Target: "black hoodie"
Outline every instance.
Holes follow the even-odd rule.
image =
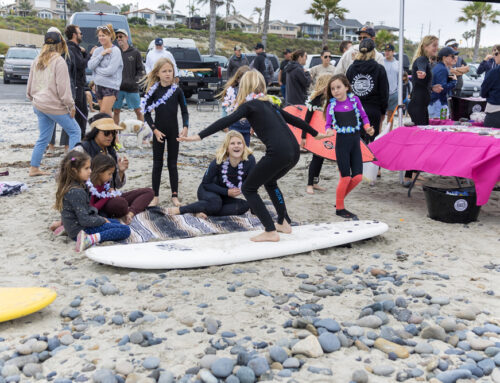
[[[381,114],[385,114],[388,106],[389,86],[386,72],[384,66],[377,63],[374,59],[369,60],[355,60],[348,69],[346,75],[356,96],[358,96],[363,105],[368,104],[374,105],[380,107]]]
[[[142,57],[139,51],[133,46],[129,46],[129,48],[125,51],[121,50],[122,56],[123,65],[122,76],[122,82],[119,90],[131,93],[135,93],[139,92],[138,81],[143,76],[144,72],[144,67]]]
[[[307,91],[311,83],[311,77],[309,72],[305,72],[303,66],[296,61],[290,61],[290,63],[286,66],[285,70],[286,76],[286,103],[293,105],[304,105],[307,97]]]

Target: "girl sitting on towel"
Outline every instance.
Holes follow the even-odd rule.
[[[278,232],[292,233],[291,221],[287,213],[284,197],[276,181],[286,175],[298,162],[300,155],[299,146],[293,134],[287,125],[287,122],[307,132],[319,139],[332,135],[334,133],[320,134],[302,120],[274,106],[266,94],[266,83],[262,74],[257,71],[248,71],[242,77],[236,101],[237,109],[226,117],[220,119],[196,135],[185,137],[181,137],[177,140],[187,142],[198,141],[215,133],[229,126],[243,118],[247,118],[258,137],[266,146],[266,153],[250,172],[242,186],[242,191],[252,211],[260,220],[265,228],[265,232],[251,238],[252,241],[271,241],[275,242],[280,240]],[[277,224],[276,226],[257,190],[264,185],[278,214]]]
[[[236,197],[241,196],[241,191],[242,185],[249,173],[255,165],[255,159],[251,151],[246,145],[243,135],[235,130],[231,130],[227,134],[222,144],[218,149],[216,153],[216,159],[211,162],[198,189],[198,202],[193,203],[185,206],[170,208],[168,210],[169,214],[179,214],[192,213],[201,218],[207,218],[207,216],[219,216],[240,215],[245,213],[249,208],[247,201]]]
[[[371,136],[374,134],[374,128],[370,125],[368,117],[358,97],[353,94],[351,88],[350,84],[346,76],[342,74],[332,76],[329,82],[326,91],[324,114],[326,121],[326,131],[335,129],[337,133],[336,138],[335,152],[340,173],[340,179],[336,191],[336,214],[344,218],[357,220],[357,216],[345,209],[344,202],[346,195],[354,189],[362,180],[362,157],[360,145],[360,132],[362,124],[366,132]]]
[[[119,241],[128,238],[130,234],[130,228],[113,219],[107,219],[98,215],[98,210],[94,207],[90,206],[90,198],[86,183],[89,179],[91,174],[91,161],[89,156],[85,153],[75,151],[71,151],[64,158],[61,163],[58,179],[55,208],[61,212],[61,217],[62,223],[66,232],[71,239],[76,240],[76,251],[80,252],[97,243],[108,241]]]
[[[331,78],[331,74],[322,74],[317,80],[310,96],[306,102],[307,112],[305,118],[305,123],[310,123],[311,120],[315,111],[319,111],[323,112],[323,107],[326,89]],[[314,194],[314,190],[326,191],[326,189],[318,185],[319,181],[319,177],[324,160],[324,158],[317,155],[313,154],[312,160],[309,166],[308,177],[308,182],[306,192],[309,194]],[[301,146],[304,147],[306,139],[306,134],[303,130],[302,137],[302,142]]]

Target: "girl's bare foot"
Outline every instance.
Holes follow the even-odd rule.
[[[206,219],[204,220],[208,219],[208,217],[205,213],[201,212],[198,213],[194,215],[197,217],[202,219]]]
[[[318,185],[319,184],[314,184],[313,187],[313,189],[321,191],[327,191],[327,189]]]
[[[53,231],[57,229],[58,227],[62,225],[62,221],[54,221],[54,223],[53,221],[49,227],[51,231]]]
[[[131,223],[134,216],[134,213],[133,212],[129,212],[128,214],[123,217],[123,221],[126,225],[130,225],[130,223]]]
[[[307,185],[306,192],[307,194],[311,194],[311,195],[315,194],[314,191],[314,189],[312,185]]]
[[[279,235],[277,231],[274,231],[270,232],[264,232],[256,236],[250,238],[251,241],[256,242],[278,242],[280,239]]]
[[[173,196],[172,198],[172,202],[174,206],[179,207],[181,206],[181,204],[178,198],[178,197]]]
[[[38,167],[35,167],[31,166],[29,171],[29,175],[30,177],[37,176],[50,175],[50,172],[40,170]]]
[[[178,215],[180,214],[180,210],[179,207],[174,207],[170,208],[167,208],[167,214],[172,215]]]
[[[285,220],[284,219],[283,224],[275,224],[276,230],[279,232],[283,233],[288,234],[292,233],[292,228],[289,223]]]
[[[148,207],[152,207],[157,206],[159,202],[159,198],[156,196],[155,196],[148,206]]]

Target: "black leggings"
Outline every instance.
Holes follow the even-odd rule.
[[[493,113],[486,113],[486,116],[484,122],[484,127],[500,128],[500,112],[495,112]]]
[[[155,196],[159,196],[159,190],[164,160],[165,140],[167,147],[167,165],[169,173],[171,192],[172,190],[172,196],[177,196],[178,188],[178,176],[177,163],[179,148],[179,142],[176,140],[178,136],[178,130],[171,129],[170,131],[167,131],[166,136],[163,143],[157,141],[156,137],[153,133],[153,159],[152,182],[152,186]]]
[[[429,125],[429,119],[428,106],[430,102],[430,94],[428,95],[422,91],[413,91],[412,97],[408,106],[408,112],[410,115],[412,122],[416,125]],[[405,178],[412,178],[415,171],[411,170],[405,172]]]
[[[180,207],[180,214],[190,213],[194,214],[202,212],[210,216],[218,216],[241,215],[248,211],[249,207],[248,203],[245,200],[222,195],[206,190],[204,186],[200,184],[197,195],[199,201],[185,206]]]
[[[276,229],[273,221],[266,207],[258,193],[259,187],[263,185],[269,195],[278,215],[278,224],[282,224],[285,218],[289,224],[291,221],[287,213],[284,198],[277,184],[277,180],[281,178],[289,172],[296,164],[300,158],[300,154],[297,145],[297,150],[294,150],[295,153],[285,150],[279,153],[267,154],[260,160],[250,172],[242,186],[242,191],[253,213],[258,217],[265,228],[265,232],[275,231]]]
[[[336,138],[336,144],[335,151],[337,160],[337,164],[342,177],[354,177],[357,175],[362,174],[362,156],[360,146],[360,135],[357,133],[351,133],[341,134],[337,133]]]
[[[314,154],[309,167],[308,178],[308,186],[319,183],[319,177],[324,160],[324,158],[316,155],[315,156]]]
[[[363,106],[363,107],[368,117],[371,126],[373,126],[375,132],[374,132],[373,136],[369,136],[364,129],[361,129],[361,138],[367,143],[374,141],[375,137],[379,134],[380,130],[380,123],[382,115],[380,110],[380,106],[366,103]]]

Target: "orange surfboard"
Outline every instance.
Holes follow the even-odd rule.
[[[321,157],[336,161],[335,147],[336,143],[336,131],[333,136],[325,138],[321,140],[317,140],[310,135],[306,135],[306,140],[305,149]],[[309,124],[314,129],[320,133],[324,133],[326,122],[321,111],[315,111]],[[295,116],[304,120],[307,112],[307,107],[304,105],[291,105],[284,108],[285,111]],[[363,140],[360,140],[360,144],[363,162],[371,162],[377,160]],[[288,125],[300,145],[302,138],[302,130],[289,124]]]

